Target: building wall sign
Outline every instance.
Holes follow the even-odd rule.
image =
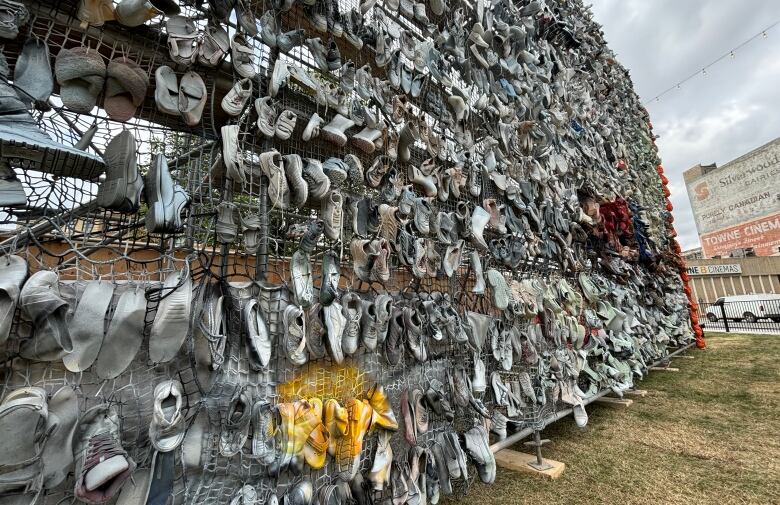
[[[740,264],[724,264],[720,265],[705,265],[691,266],[687,267],[687,273],[690,275],[734,275],[742,273],[742,269]]]
[[[776,254],[780,245],[780,212],[774,214],[713,232],[700,235],[701,246],[705,257],[710,258],[716,256],[728,256],[730,252],[740,248],[753,247],[757,256],[770,256]]]
[[[775,142],[733,161],[711,172],[687,181],[686,184],[697,225],[698,231],[702,238],[711,233],[733,227],[744,222],[780,213],[780,142]],[[757,247],[751,244],[743,242],[735,247]]]

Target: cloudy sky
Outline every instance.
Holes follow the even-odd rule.
[[[698,238],[681,172],[699,163],[707,164],[715,162],[721,165],[780,136],[780,24],[730,57],[666,95],[657,102],[651,99],[780,19],[780,0],[592,0],[596,20],[602,24],[610,47],[616,52],[618,60],[629,69],[636,89],[649,110],[665,171],[671,182],[672,201],[675,208],[675,223],[683,249],[698,246]]]

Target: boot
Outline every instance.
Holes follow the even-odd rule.
[[[370,154],[374,152],[376,148],[375,141],[381,137],[382,131],[378,129],[367,127],[360,132],[352,137],[352,142],[357,148],[366,153]]]
[[[399,161],[405,163],[409,161],[411,156],[410,147],[419,137],[419,131],[417,125],[412,121],[407,121],[400,133],[397,151]]]
[[[341,114],[336,114],[336,115],[331,122],[320,130],[320,135],[328,141],[340,147],[344,147],[347,142],[347,138],[345,132],[355,124],[352,120],[345,117]]]

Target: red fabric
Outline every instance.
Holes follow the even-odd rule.
[[[706,347],[702,329],[699,324],[698,317],[698,306],[694,301],[692,292],[689,285],[690,278],[686,270],[684,260],[681,255],[681,246],[677,240],[672,240],[672,248],[676,254],[679,263],[680,277],[683,283],[684,288],[684,292],[689,301],[690,315],[691,324],[695,335],[697,348],[702,349]],[[665,203],[667,210],[671,213],[674,207],[669,199],[671,195],[668,188],[669,180],[664,174],[663,166],[660,163],[655,169],[660,176],[664,193],[667,198]],[[674,220],[672,215],[668,219],[671,237],[676,237],[677,233],[672,224]],[[648,126],[652,129],[651,125],[648,121]]]

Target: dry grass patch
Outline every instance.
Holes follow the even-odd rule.
[[[696,359],[674,361],[679,373],[653,373],[637,386],[650,392],[645,398],[634,398],[634,404],[626,410],[596,406],[588,407],[590,422],[584,430],[577,429],[570,417],[548,428],[542,435],[553,440],[545,449],[545,456],[566,463],[568,467],[562,478],[552,482],[520,475],[500,469],[495,485],[489,487],[477,482],[460,502],[484,505],[487,497],[491,505],[527,503],[562,504],[580,503],[640,503],[695,504],[780,503],[780,337],[767,335],[743,335],[729,334],[709,337],[707,350],[690,352]],[[520,443],[514,450],[526,451]]]

